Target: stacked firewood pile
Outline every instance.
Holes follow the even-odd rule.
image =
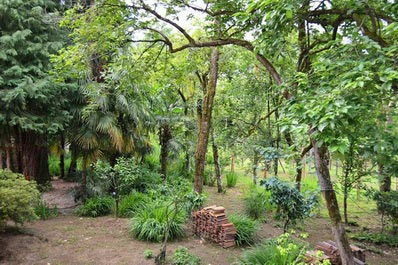
[[[225,248],[231,247],[235,245],[236,230],[233,224],[229,222],[226,216],[224,207],[213,205],[213,206],[206,207],[201,210],[192,213],[193,232],[197,235],[211,240],[219,244]]]
[[[341,263],[340,253],[339,252],[335,242],[329,240],[325,242],[319,242],[316,247],[316,249],[321,251],[325,254],[321,257],[317,257],[316,251],[308,251],[305,256],[306,260],[306,263],[311,264],[318,264],[319,260],[321,262],[325,260],[329,260],[332,265],[340,265]],[[365,255],[364,250],[357,247],[353,245],[350,245],[352,251],[354,256],[354,261],[355,265],[365,265]]]

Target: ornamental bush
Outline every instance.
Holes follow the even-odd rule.
[[[39,193],[35,181],[26,181],[23,175],[0,169],[0,229],[3,229],[7,220],[11,220],[18,224],[22,224],[25,221],[36,219],[37,217],[34,211],[34,204],[39,200]]]
[[[271,192],[270,202],[276,206],[277,210],[275,216],[276,219],[280,219],[284,221],[284,232],[286,232],[288,227],[289,223],[295,224],[298,220],[302,220],[307,217],[311,216],[313,208],[318,204],[318,200],[317,193],[312,194],[306,198],[304,196],[300,191],[293,186],[286,182],[280,180],[274,177],[261,181],[261,185],[265,186],[265,189]]]

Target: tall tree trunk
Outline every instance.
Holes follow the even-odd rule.
[[[60,155],[60,160],[59,164],[60,168],[60,178],[63,179],[65,178],[65,140],[64,135],[61,131],[60,136],[60,140],[61,150],[62,148]]]
[[[160,126],[158,134],[159,136],[159,141],[161,149],[160,152],[161,176],[163,178],[161,179],[166,180],[167,176],[167,171],[169,147],[169,142],[172,138],[171,130],[169,125],[168,124],[164,124]]]
[[[3,159],[4,159],[3,155],[3,151],[0,147],[0,169],[3,169],[5,167]]]
[[[81,197],[81,201],[84,202],[86,201],[87,197],[87,171],[88,161],[87,156],[85,153],[83,156],[82,170],[80,187]]]
[[[346,236],[340,213],[336,196],[331,180],[330,176],[329,167],[329,159],[328,150],[326,146],[324,145],[320,147],[317,144],[316,140],[312,139],[312,145],[314,149],[315,161],[315,165],[319,182],[319,184],[325,200],[329,215],[331,221],[332,229],[340,254],[343,265],[354,265],[353,256],[348,240]]]
[[[385,171],[384,170],[384,166],[380,163],[378,163],[379,182],[379,190],[382,192],[387,192],[391,191],[391,177],[386,175]]]
[[[48,159],[48,149],[47,140],[46,136],[32,131],[22,132],[22,139],[23,161],[23,173],[26,178],[30,179],[34,179],[39,184],[46,184],[51,180],[49,172]]]
[[[6,144],[6,168],[11,171],[12,171],[12,154],[11,150],[12,146],[11,145],[11,141],[9,137]]]
[[[212,130],[212,142],[213,156],[215,169],[217,184],[217,189],[218,193],[224,192],[223,191],[222,181],[221,174],[220,165],[219,160],[218,147],[216,143],[214,134],[214,130]]]
[[[71,161],[68,170],[67,177],[69,178],[73,178],[77,171],[77,157],[78,157],[76,145],[72,143],[70,147],[71,157]]]
[[[230,167],[230,171],[233,172],[235,171],[235,154],[232,154],[231,159],[230,158],[231,162]]]
[[[198,193],[202,193],[203,189],[204,168],[208,142],[211,125],[211,119],[214,99],[216,90],[218,73],[218,66],[219,52],[217,48],[213,48],[210,67],[209,80],[203,102],[201,113],[198,124],[198,136],[196,149],[195,156],[195,165],[194,184],[194,188]]]

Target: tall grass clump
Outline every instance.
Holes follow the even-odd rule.
[[[229,174],[228,172],[226,176],[227,182],[227,187],[232,188],[230,187],[235,187],[237,183],[238,178],[238,174],[234,172],[229,172]]]
[[[270,202],[270,192],[269,192],[262,188],[252,187],[247,194],[244,199],[244,205],[245,213],[252,218],[257,220],[262,218],[260,217],[264,217],[264,213],[267,211],[272,211],[273,207],[271,203]]]
[[[123,197],[121,200],[119,207],[119,216],[122,217],[133,217],[133,216],[138,209],[142,207],[145,203],[149,202],[149,198],[146,194],[138,192],[135,192],[131,194]]]
[[[58,210],[57,206],[51,207],[50,207],[48,203],[45,202],[40,200],[34,205],[34,209],[35,213],[41,220],[45,220],[58,216]]]
[[[89,199],[82,205],[77,209],[77,213],[80,217],[81,216],[95,217],[107,215],[111,213],[114,202],[113,198],[109,196],[105,197],[94,197]]]
[[[284,234],[279,237],[275,239],[268,240],[250,250],[246,251],[236,264],[243,265],[273,265],[277,264],[281,265],[300,264],[303,260],[305,249],[304,245],[293,241],[288,234]]]
[[[237,215],[233,214],[233,215],[228,216],[228,220],[233,223],[237,232],[235,239],[235,243],[239,246],[244,245],[252,245],[256,240],[257,235],[256,234],[260,227],[258,222],[245,215]]]
[[[136,212],[135,216],[131,220],[131,228],[130,232],[133,237],[143,241],[162,242],[168,224],[169,226],[169,239],[174,239],[183,237],[185,235],[184,224],[186,219],[184,211],[178,211],[174,219],[174,209],[167,204],[167,202],[152,202],[146,204]]]

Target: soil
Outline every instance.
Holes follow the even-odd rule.
[[[58,217],[48,220],[42,220],[26,224],[22,227],[16,228],[11,226],[4,232],[0,233],[0,264],[43,264],[47,265],[56,264],[137,264],[141,265],[154,264],[154,260],[144,258],[144,250],[152,250],[155,256],[159,251],[160,244],[137,241],[132,239],[129,234],[129,219],[117,218],[110,216],[94,218],[84,218],[73,215],[73,210],[76,205],[70,190],[77,184],[56,180],[52,182],[53,190],[43,193],[42,198],[49,204],[57,207],[60,213]],[[187,247],[190,252],[201,258],[202,264],[225,265],[233,263],[242,253],[246,249],[237,247],[226,249],[188,233],[187,237],[182,240],[168,243],[167,255],[171,256],[174,250],[180,246]],[[318,241],[334,240],[326,217],[314,217],[307,221],[295,231],[296,236],[303,233],[309,234],[305,240],[313,247]],[[225,207],[228,213],[243,211],[242,194],[240,187],[229,189],[226,194],[218,194],[214,187],[207,187],[208,199],[208,205],[218,204]],[[367,264],[390,265],[398,264],[398,249],[376,246],[383,254],[378,254],[366,252]],[[273,221],[272,216],[268,216],[268,222],[262,225],[259,235],[262,239],[278,236],[282,233],[281,224]]]

